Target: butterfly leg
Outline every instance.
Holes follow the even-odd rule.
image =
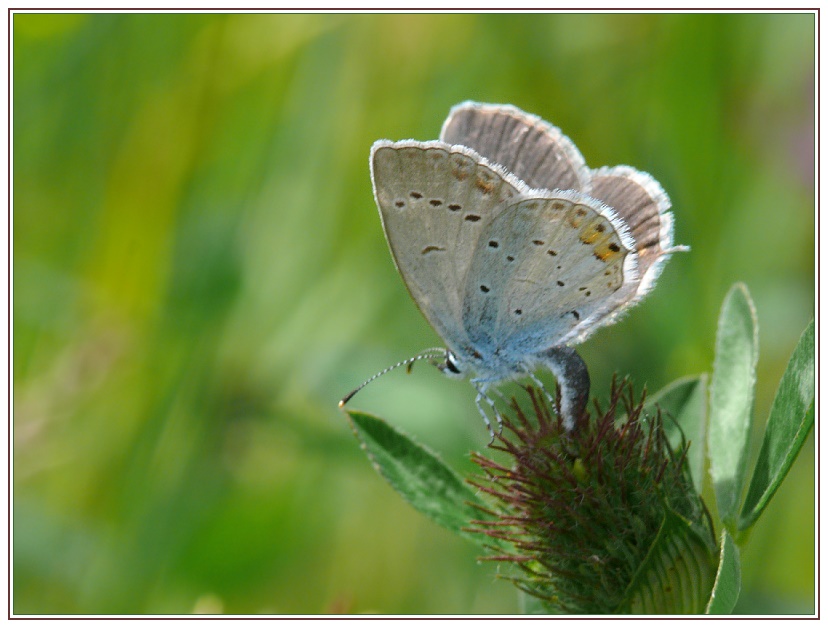
[[[554,397],[547,389],[543,383],[531,370],[527,369],[526,373],[529,377],[534,383],[542,392],[550,403],[554,408],[555,401]]]
[[[583,360],[573,348],[564,346],[550,348],[538,356],[554,375],[561,390],[561,411],[564,427],[571,432],[584,414],[587,405],[590,387],[590,380],[587,368]]]
[[[487,384],[476,382],[472,380],[472,383],[477,391],[477,395],[475,401],[477,408],[484,420],[490,434],[493,442],[495,437],[495,434],[491,425],[489,418],[484,410],[481,402],[485,401],[491,408],[499,426],[499,433],[502,432],[503,426],[502,418],[496,407],[494,401],[486,394]]]

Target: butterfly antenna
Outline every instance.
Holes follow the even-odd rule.
[[[347,404],[353,396],[370,383],[381,376],[401,366],[406,366],[409,373],[414,363],[422,359],[437,358],[444,358],[446,355],[446,349],[438,348],[424,350],[419,354],[388,367],[377,373],[368,379],[341,399],[339,403],[340,408]]]

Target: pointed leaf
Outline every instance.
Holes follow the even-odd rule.
[[[735,606],[740,592],[741,583],[739,551],[729,532],[725,528],[722,532],[719,563],[716,579],[706,610],[706,614],[730,614]]]
[[[782,378],[772,405],[764,438],[740,519],[740,530],[748,528],[757,520],[790,469],[814,423],[815,379],[815,350],[814,321],[811,321],[798,342]]]
[[[735,525],[744,484],[745,468],[745,454],[750,425],[754,394],[756,365],[758,356],[758,331],[755,310],[746,287],[742,284],[736,284],[726,296],[719,319],[713,377],[711,386],[710,423],[708,434],[708,450],[710,461],[710,471],[715,490],[719,514],[723,522],[731,529]]]
[[[687,459],[696,492],[701,493],[704,474],[705,453],[706,408],[708,374],[677,379],[646,400],[645,409],[652,411],[657,405],[665,416],[664,425],[670,443],[674,450],[681,446],[683,436],[690,445],[687,455]]]
[[[639,567],[624,596],[624,602],[618,611],[633,614],[701,614],[710,596],[716,573],[715,552],[711,542],[705,542],[685,519],[668,510],[658,534],[650,548],[647,557]]]
[[[382,419],[356,411],[347,411],[354,431],[375,468],[394,490],[419,511],[440,525],[479,544],[495,545],[495,540],[482,534],[465,531],[471,520],[485,518],[485,514],[470,504],[485,505],[475,491],[433,453],[393,428]]]

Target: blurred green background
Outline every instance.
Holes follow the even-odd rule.
[[[375,371],[440,342],[411,301],[387,251],[371,192],[367,151],[376,138],[434,140],[451,105],[467,99],[513,104],[553,122],[575,141],[591,166],[626,163],[654,174],[672,197],[678,242],[692,245],[692,253],[673,256],[653,294],[620,323],[596,334],[582,348],[598,397],[606,396],[612,373],[628,374],[652,392],[678,377],[711,370],[718,307],[733,281],[746,281],[757,304],[761,330],[756,418],[758,435],[789,354],[814,311],[814,16],[801,15],[53,15],[13,15],[14,249],[14,613],[514,613],[517,593],[473,547],[414,512],[373,472],[336,403],[341,396]],[[812,436],[745,551],[741,613],[814,612],[814,445]],[[489,438],[473,404],[473,389],[424,366],[391,374],[361,392],[351,404],[384,416],[466,474],[469,450],[485,448]]]

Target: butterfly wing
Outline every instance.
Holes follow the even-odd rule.
[[[472,259],[480,238],[494,217],[519,197],[522,184],[468,149],[439,142],[399,142],[379,141],[372,146],[371,159],[372,182],[386,237],[397,267],[412,297],[428,321],[453,351],[468,345],[468,339],[462,324],[464,288]]]
[[[581,154],[572,141],[557,128],[539,118],[507,105],[492,105],[470,102],[466,102],[453,107],[443,126],[440,137],[443,142],[470,147],[490,162],[498,164],[524,182],[531,188],[553,190],[575,190],[590,193],[590,172]]]
[[[590,197],[573,192],[557,192],[545,197],[521,199],[493,218],[481,236],[481,244],[475,252],[465,290],[466,309],[463,323],[473,344],[491,349],[512,363],[522,363],[548,348],[584,339],[615,304],[614,294],[637,282],[637,256],[626,226],[612,211]]]
[[[593,196],[612,207],[627,224],[634,239],[639,258],[640,281],[627,305],[635,303],[651,290],[671,252],[678,250],[686,250],[686,247],[673,247],[673,216],[669,211],[671,203],[663,188],[648,174],[627,166],[602,167],[593,172]]]
[[[453,108],[443,126],[441,140],[469,146],[491,161],[499,164],[533,188],[552,190],[576,190],[589,195],[613,209],[617,217],[628,226],[638,258],[639,271],[637,280],[628,282],[621,290],[616,291],[605,305],[603,316],[592,320],[597,327],[612,323],[652,289],[670,253],[688,248],[673,246],[673,220],[668,197],[660,185],[648,174],[627,166],[605,167],[590,171],[577,148],[559,129],[537,117],[510,106],[465,102]],[[574,343],[583,340],[587,335],[576,333]]]
[[[599,327],[610,323],[651,289],[669,253],[682,247],[672,247],[672,220],[667,196],[651,176],[624,166],[590,171],[574,144],[555,127],[516,108],[467,102],[453,108],[444,124],[439,142],[377,142],[371,150],[372,180],[388,243],[406,286],[427,319],[453,352],[468,347],[497,348],[523,358],[554,345],[579,343]]]

